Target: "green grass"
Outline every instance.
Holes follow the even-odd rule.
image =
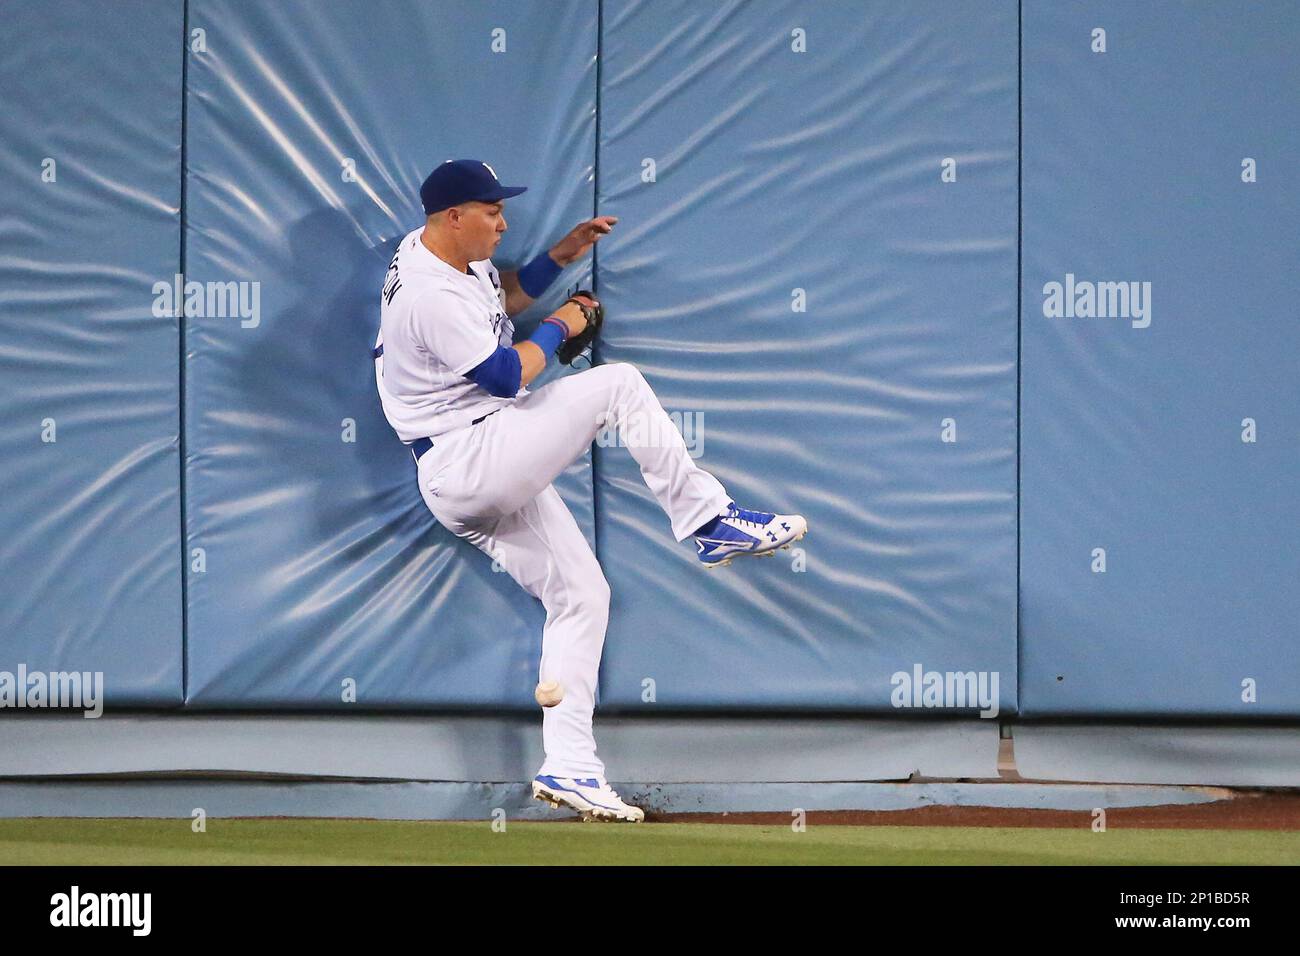
[[[488,822],[420,822],[288,819],[208,819],[206,833],[192,833],[189,820],[81,819],[0,819],[0,860],[7,864],[114,865],[183,864],[699,864],[1120,864],[1124,865],[1289,864],[1300,862],[1300,833],[1214,830],[1132,830],[959,828],[809,826],[802,834],[785,827],[698,824],[590,825],[578,823],[508,822],[506,832],[494,832]]]

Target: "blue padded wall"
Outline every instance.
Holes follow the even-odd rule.
[[[341,4],[191,0],[189,26],[206,30],[206,51],[189,53],[187,275],[193,282],[260,282],[260,319],[198,316],[187,320],[187,544],[204,550],[205,570],[189,572],[189,702],[200,707],[342,707],[342,681],[357,681],[357,707],[534,705],[542,619],[541,607],[483,555],[437,526],[418,495],[413,461],[381,415],[371,359],[383,273],[399,237],[423,223],[417,189],[431,167],[450,157],[487,157],[505,182],[530,186],[507,210],[508,231],[495,261],[510,269],[592,213],[597,4],[431,3]],[[565,476],[561,491],[590,532],[592,508],[589,461],[581,461]],[[531,312],[554,307],[580,272],[575,266]],[[355,442],[344,442],[345,418],[355,422]]]
[[[898,670],[997,671],[1002,709],[1015,706],[1016,618],[1016,289],[1017,4],[1010,2],[841,5],[763,2],[727,6],[606,0],[603,15],[599,211],[622,217],[617,232],[597,250],[600,290],[610,312],[601,360],[635,362],[670,410],[703,427],[700,464],[718,476],[743,507],[803,512],[811,524],[802,551],[702,574],[689,543],[678,545],[625,449],[596,449],[598,551],[614,591],[602,684],[605,703],[643,709],[644,680],[654,680],[655,706],[890,709],[891,675]],[[955,160],[955,181],[943,182],[944,159]],[[942,441],[946,418],[954,422],[956,441]]]
[[[382,275],[397,239],[423,221],[416,189],[429,168],[449,157],[481,157],[530,191],[510,202],[498,267],[511,270],[596,211],[621,217],[615,232],[516,323],[523,334],[577,283],[595,282],[611,316],[596,358],[637,364],[741,505],[806,513],[812,530],[798,551],[706,575],[670,531],[625,449],[600,446],[558,482],[614,585],[600,700],[606,709],[657,709],[851,709],[889,713],[895,671],[997,671],[1001,710],[1030,716],[1293,717],[1300,714],[1299,496],[1300,332],[1293,307],[1300,200],[1288,166],[1300,143],[1300,91],[1293,77],[1300,8],[1282,0],[1241,5],[1026,1],[690,4],[682,0],[317,3],[308,0],[85,3],[55,0],[6,8],[0,159],[9,201],[0,224],[0,542],[0,670],[104,670],[110,707],[531,709],[543,611],[486,557],[439,528],[418,497],[412,461],[381,415],[371,359]],[[1150,283],[1150,311],[1109,318],[1045,315],[1048,283]],[[205,296],[184,320],[160,310],[156,288],[182,270]],[[250,314],[220,315],[216,294],[243,291]]]
[[[154,311],[154,283],[172,280],[180,255],[181,58],[182,10],[177,4],[130,2],[109,4],[6,3],[0,59],[0,173],[5,185],[5,213],[0,219],[0,495],[0,671],[101,671],[108,706],[176,706],[182,698],[182,599],[178,432],[180,346],[176,319]]]
[[[1300,201],[1292,168],[1300,146],[1300,88],[1294,79],[1300,10],[1295,4],[1073,3],[1026,0],[1023,21],[1023,79],[1022,708],[1027,715],[1300,715],[1300,655],[1294,650],[1300,613],[1300,499],[1295,492],[1300,463],[1300,334],[1295,307]],[[1045,284],[1065,281],[1151,283],[1148,314],[1102,318],[1045,316]],[[1246,158],[1256,161],[1256,182],[1242,181]],[[1094,29],[1105,30],[1106,52],[1094,52]],[[1245,680],[1256,681],[1256,702],[1242,700]],[[1245,418],[1255,421],[1256,441],[1244,442]],[[1118,298],[1107,314],[1124,312]]]

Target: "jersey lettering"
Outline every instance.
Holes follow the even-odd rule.
[[[402,285],[398,269],[398,256],[395,255],[388,268],[383,288],[383,296],[387,304],[391,305],[393,298]]]

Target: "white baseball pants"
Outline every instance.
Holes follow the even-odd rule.
[[[428,508],[445,528],[485,551],[546,609],[539,680],[559,682],[565,688],[562,703],[543,711],[543,740],[546,758],[539,773],[567,777],[604,776],[604,767],[596,752],[592,724],[599,665],[609,613],[609,587],[594,554],[551,482],[589,447],[603,427],[615,427],[639,466],[645,482],[671,521],[672,532],[679,542],[726,508],[731,499],[717,479],[694,464],[683,440],[638,369],[627,363],[601,365],[547,384],[477,424],[438,437],[417,464],[420,489]]]

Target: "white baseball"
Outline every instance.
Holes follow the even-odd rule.
[[[537,684],[534,696],[539,705],[543,707],[554,707],[562,701],[564,694],[563,687],[557,681],[548,681]]]

